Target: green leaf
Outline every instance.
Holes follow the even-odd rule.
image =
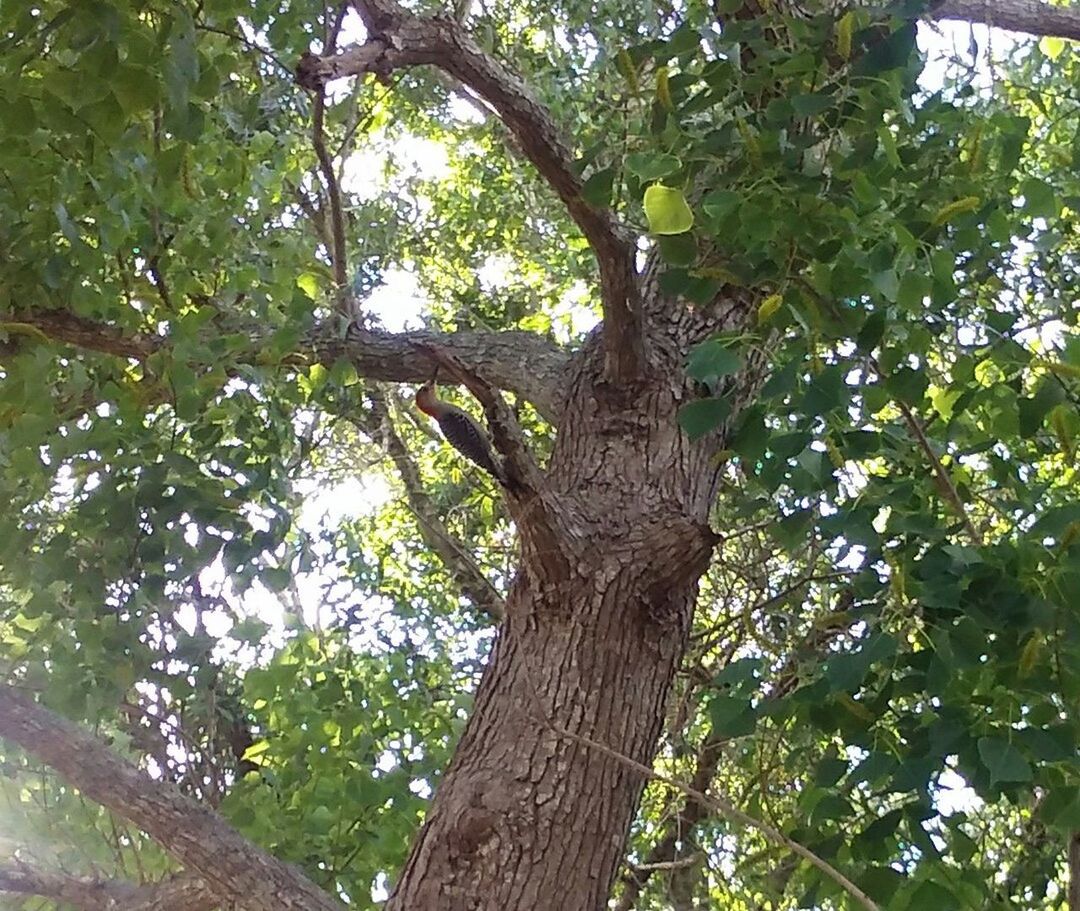
[[[692,349],[687,366],[687,372],[690,377],[708,385],[713,385],[722,377],[734,374],[743,366],[742,357],[719,340],[714,339],[705,342]]]
[[[627,156],[626,163],[628,169],[644,181],[653,181],[677,172],[683,165],[674,155],[663,153],[634,153]]]
[[[644,209],[651,234],[668,235],[680,234],[690,230],[694,222],[693,214],[681,190],[660,185],[653,185],[644,190]]]
[[[849,398],[849,390],[844,379],[845,369],[837,364],[824,369],[813,378],[803,399],[802,410],[807,416],[817,416],[826,414],[846,404]]]
[[[909,405],[916,406],[921,403],[929,383],[924,371],[905,367],[897,370],[885,378],[884,387],[894,398]]]
[[[603,208],[610,205],[613,193],[613,186],[616,170],[613,166],[594,172],[585,182],[581,192],[582,198],[591,205],[598,208]]]
[[[1032,769],[1020,751],[1006,739],[992,737],[983,737],[978,740],[977,747],[981,761],[989,772],[992,786],[1000,782],[1027,782],[1033,779]]]
[[[827,93],[813,93],[811,94],[797,94],[792,97],[791,104],[796,114],[802,117],[810,117],[818,114],[832,106],[833,100]]]
[[[661,236],[658,243],[661,255],[666,262],[674,266],[690,266],[696,261],[698,253],[697,245],[694,236],[688,232],[680,235]]]
[[[1028,215],[1034,218],[1053,218],[1058,214],[1059,206],[1054,190],[1046,181],[1036,178],[1029,178],[1020,184],[1020,193],[1024,199],[1023,211]]]
[[[682,407],[679,412],[678,419],[680,426],[691,441],[697,440],[716,429],[730,414],[730,405],[725,399],[709,398],[692,402]]]
[[[911,897],[908,907],[912,909],[934,909],[934,911],[958,911],[963,906],[956,894],[951,890],[933,881],[925,881],[920,884]]]
[[[923,272],[912,270],[904,273],[901,278],[895,297],[896,303],[908,311],[917,312],[921,310],[924,300],[931,292],[931,278]]]
[[[713,697],[709,703],[709,712],[714,735],[725,738],[741,737],[752,733],[756,726],[756,715],[746,698],[720,694]]]

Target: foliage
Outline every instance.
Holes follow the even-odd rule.
[[[572,136],[590,200],[610,203],[661,251],[664,292],[698,308],[721,293],[755,300],[751,324],[692,351],[687,370],[708,392],[679,417],[691,439],[731,428],[716,526],[730,531],[703,588],[689,657],[669,717],[657,766],[683,778],[713,760],[716,788],[835,864],[886,908],[1058,907],[1062,839],[1079,826],[1080,510],[1076,504],[1080,342],[1076,301],[1080,155],[1074,47],[1021,42],[992,71],[958,62],[934,89],[919,88],[921,61],[909,26],[866,14],[732,18],[720,31],[710,5],[503,1],[474,11],[477,39],[519,67]],[[0,6],[0,292],[0,671],[226,814],[242,831],[361,908],[375,905],[401,861],[466,712],[491,635],[428,546],[378,438],[349,422],[372,407],[373,389],[348,366],[313,363],[303,339],[332,313],[333,278],[313,211],[326,205],[311,139],[312,102],[287,71],[325,32],[311,9],[254,0],[205,3],[46,3]],[[342,157],[353,290],[396,324],[403,315],[440,329],[520,327],[576,345],[594,320],[592,256],[531,168],[439,77],[421,69],[341,90],[327,110],[327,134]],[[650,878],[635,908],[664,908],[684,894],[718,907],[842,907],[836,886],[725,819],[706,818],[680,836],[681,868]],[[167,860],[12,750],[3,754],[7,838],[66,868],[156,877]],[[390,389],[393,424],[414,457],[439,514],[497,588],[506,590],[515,565],[511,534],[490,484],[461,466]],[[142,361],[45,335],[26,313],[67,313],[158,349]],[[629,847],[629,863],[646,862],[683,798],[649,787]],[[739,411],[732,392],[742,366],[764,356],[771,374],[751,408]],[[551,429],[526,407],[521,415],[538,452],[549,447]],[[415,315],[391,295],[411,281],[423,303]]]

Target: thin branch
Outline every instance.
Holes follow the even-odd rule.
[[[709,807],[696,799],[693,792],[706,793],[716,774],[725,745],[731,738],[716,733],[710,728],[697,750],[688,791],[682,792],[687,798],[674,815],[669,818],[664,836],[654,844],[643,865],[634,865],[623,879],[623,891],[614,911],[630,911],[650,878],[653,869],[663,869],[662,864],[672,862],[676,857],[678,845],[694,827],[707,818]],[[800,684],[799,668],[800,654],[807,650],[820,651],[854,623],[856,618],[845,610],[833,610],[823,618],[826,622],[813,628],[799,648],[793,652],[777,676],[776,683],[769,696],[769,702],[774,702],[785,697]],[[755,611],[770,603],[770,599],[756,605]],[[812,580],[806,578],[800,585]]]
[[[962,522],[974,545],[981,546],[982,537],[974,525],[959,494],[951,476],[931,446],[919,419],[907,405],[898,399],[896,403],[920,448],[930,463],[945,498]]]
[[[930,18],[956,20],[982,24],[1038,36],[1052,36],[1080,40],[1080,7],[1053,5],[1035,0],[944,0],[938,3],[932,4],[927,13]]]
[[[330,211],[330,231],[332,243],[331,254],[336,286],[335,298],[340,309],[351,319],[357,315],[351,311],[351,298],[348,287],[348,274],[344,218],[340,188],[332,158],[327,148],[324,124],[325,114],[325,84],[311,88],[315,95],[312,119],[312,142],[326,187]],[[329,30],[329,35],[324,48],[324,54],[333,55],[337,49],[337,40],[348,4],[342,3]]]
[[[558,726],[545,712],[540,720],[557,735],[590,748],[616,761],[646,778],[666,784],[710,810],[740,825],[755,829],[772,841],[787,848],[808,862],[835,882],[869,911],[880,911],[879,907],[869,896],[847,877],[828,862],[801,844],[795,841],[770,824],[753,817],[736,807],[726,799],[708,796],[700,790],[686,785],[671,777],[657,771],[603,744]]]
[[[368,41],[331,56],[304,55],[296,70],[298,83],[315,90],[334,79],[371,72],[384,81],[394,69],[417,65],[434,64],[473,90],[495,110],[517,140],[520,148],[554,190],[589,243],[598,262],[604,319],[606,368],[609,378],[625,386],[642,372],[644,352],[640,294],[634,260],[634,245],[609,209],[593,206],[582,196],[583,184],[576,170],[572,153],[557,129],[550,114],[517,74],[483,51],[459,23],[448,17],[418,17],[393,0],[352,0],[368,31]]]
[[[368,414],[354,417],[353,421],[368,437],[381,438],[388,454],[398,469],[410,509],[418,521],[421,535],[430,548],[435,552],[451,575],[475,607],[498,622],[503,618],[505,607],[503,598],[486,577],[463,545],[447,529],[425,489],[418,470],[404,442],[394,428],[385,397],[381,390],[374,389],[369,393],[374,405]]]
[[[216,27],[197,21],[194,26],[198,30],[225,36],[242,44],[249,49],[257,51],[285,72],[291,75],[293,70],[286,62],[277,56],[273,52],[240,34],[226,29]]]
[[[919,448],[929,462],[942,494],[963,524],[974,545],[981,546],[982,538],[969,516],[951,476],[933,449],[925,432],[923,425],[909,406],[897,398],[895,402],[904,420],[915,439]],[[870,358],[869,361],[880,376],[884,378],[885,374],[875,358]]]
[[[235,831],[221,816],[182,794],[175,786],[153,779],[79,727],[33,701],[10,685],[0,685],[0,737],[18,746],[48,766],[89,799],[94,800],[145,831],[188,870],[200,875],[221,900],[230,901],[249,911],[284,909],[295,911],[341,911],[342,906],[293,867],[274,858]]]

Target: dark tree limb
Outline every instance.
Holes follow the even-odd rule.
[[[610,379],[622,384],[632,382],[642,370],[644,351],[640,293],[634,261],[634,246],[609,209],[596,207],[582,197],[583,184],[574,167],[573,156],[548,112],[518,75],[482,50],[461,25],[450,17],[418,17],[393,0],[352,0],[368,31],[368,41],[331,56],[304,55],[297,68],[297,81],[306,88],[319,89],[332,79],[368,73],[385,80],[392,71],[404,67],[427,64],[437,66],[477,93],[492,108],[515,137],[519,147],[561,199],[568,212],[589,243],[598,261],[604,319],[606,367]]]
[[[200,877],[219,898],[249,911],[342,911],[339,902],[317,887],[297,869],[269,855],[235,831],[220,815],[182,794],[176,787],[153,779],[73,723],[38,704],[12,686],[0,685],[0,736],[34,756],[86,796],[142,829],[188,870]]]
[[[73,906],[81,911],[214,911],[222,901],[211,892],[202,880],[184,875],[173,876],[155,883],[139,885],[118,880],[77,876],[41,870],[17,860],[0,865],[0,892],[46,898]]]
[[[31,311],[18,311],[10,314],[0,324],[0,329],[32,337],[57,341],[77,347],[141,361],[146,359],[160,348],[164,342],[163,338],[144,333],[130,333],[119,327],[83,318],[64,310],[48,310],[36,309]]]
[[[439,558],[461,590],[476,608],[496,621],[502,621],[505,605],[503,598],[483,573],[462,543],[450,533],[440,518],[434,504],[424,488],[419,472],[405,444],[393,426],[385,397],[380,390],[372,390],[371,395],[373,406],[370,412],[353,418],[354,424],[369,437],[380,440],[399,472],[411,513],[416,517],[423,540]]]
[[[492,435],[492,441],[496,449],[505,459],[508,474],[517,482],[532,491],[538,490],[541,483],[541,474],[526,446],[523,433],[516,418],[499,393],[487,381],[464,365],[452,354],[436,345],[416,343],[415,347],[433,360],[458,382],[467,388],[483,407]]]
[[[335,278],[335,298],[338,306],[350,319],[358,316],[353,311],[353,303],[348,284],[347,257],[344,215],[339,183],[332,157],[327,148],[325,129],[325,86],[319,86],[313,90],[315,95],[312,112],[312,143],[319,165],[319,170],[325,184],[330,212],[330,238],[332,243],[329,249]],[[326,54],[336,54],[338,37],[348,5],[342,2],[336,14],[323,49]]]
[[[327,329],[317,329],[300,343],[299,351],[309,350],[316,360],[329,366],[341,357],[350,361],[362,377],[391,382],[422,382],[430,378],[435,362],[417,350],[416,344],[436,344],[463,363],[487,376],[498,387],[511,391],[532,403],[547,420],[557,423],[562,407],[560,388],[569,357],[561,348],[534,334],[526,331],[436,333],[423,330],[399,333],[355,328],[345,339]],[[142,361],[169,346],[169,337],[124,331],[119,327],[82,318],[63,310],[32,310],[11,314],[0,326],[22,344],[44,341],[61,342],[81,349]],[[252,361],[256,361],[264,346],[258,338],[252,338]]]
[[[570,570],[570,541],[572,537],[567,531],[566,522],[571,509],[569,502],[552,497],[544,488],[543,475],[529,451],[516,418],[499,393],[486,380],[460,362],[452,353],[436,345],[420,344],[416,346],[469,391],[483,407],[495,448],[504,458],[505,469],[515,485],[506,500],[518,529],[527,563],[533,566],[539,577],[550,579],[566,579]]]
[[[1080,40],[1080,5],[1057,6],[1036,0],[943,0],[930,6],[928,16],[933,19],[959,20],[974,23],[980,23],[1037,36],[1052,36]]]

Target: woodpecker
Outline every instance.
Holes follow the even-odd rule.
[[[461,454],[494,477],[504,486],[514,488],[502,464],[495,455],[488,435],[479,422],[463,410],[438,398],[435,392],[433,382],[428,382],[419,388],[415,396],[415,403],[420,410],[436,420],[445,439]]]

